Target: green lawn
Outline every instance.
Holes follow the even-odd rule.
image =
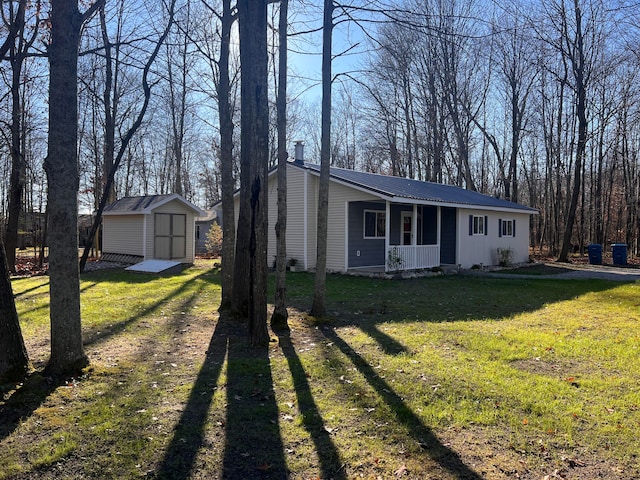
[[[48,358],[48,277],[15,280],[13,284],[24,334],[36,371],[21,385],[3,385],[0,406],[0,478],[135,478],[320,479],[383,478],[451,479],[472,478],[639,478],[637,454],[640,450],[640,283],[624,284],[606,282],[450,276],[407,280],[382,280],[330,275],[327,280],[329,317],[316,321],[303,313],[311,304],[313,274],[290,273],[291,334],[274,337],[268,348],[248,348],[243,325],[216,315],[220,296],[219,276],[210,263],[200,263],[177,276],[159,277],[108,271],[85,274],[82,281],[85,346],[92,364],[82,376],[56,381],[38,373]]]

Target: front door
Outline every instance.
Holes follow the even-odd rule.
[[[456,240],[457,236],[456,229],[456,209],[449,207],[441,207],[441,214],[440,257],[440,263],[454,265],[456,264]]]
[[[412,245],[412,229],[413,213],[404,211],[401,214],[401,245]]]

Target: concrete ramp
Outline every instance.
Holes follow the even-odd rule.
[[[134,272],[145,273],[174,273],[179,272],[182,268],[182,264],[179,262],[167,260],[152,259],[150,260],[146,260],[126,268],[125,270]]]

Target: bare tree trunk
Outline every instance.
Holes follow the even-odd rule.
[[[333,13],[333,0],[324,0],[323,37],[322,72],[322,95],[321,144],[321,161],[318,200],[317,231],[317,253],[313,304],[310,312],[312,316],[321,317],[326,314],[326,273],[328,222],[328,203],[330,171],[331,125],[331,102],[332,68],[331,62],[332,50]]]
[[[189,36],[184,34],[179,42],[175,42],[178,49],[179,62],[178,69],[178,75],[174,75],[173,71],[174,69],[172,55],[167,47],[168,76],[170,95],[170,106],[173,142],[172,143],[173,157],[175,164],[175,175],[173,192],[185,196],[184,180],[183,179],[184,157],[185,121],[187,105],[188,59]],[[186,12],[184,21],[188,25],[190,21],[190,2],[185,5]]]
[[[78,232],[77,225],[78,209],[77,196],[79,184],[77,146],[78,119],[77,71],[78,50],[82,17],[78,9],[77,0],[51,0],[51,42],[49,46],[50,79],[49,94],[49,123],[48,152],[45,162],[48,184],[48,210],[50,218],[49,243],[50,307],[51,333],[51,356],[47,367],[56,374],[85,367],[88,362],[82,343],[78,255]]]
[[[17,9],[13,15],[13,4],[9,5],[10,14],[9,24],[4,26],[10,28],[10,34],[7,40],[9,59],[11,66],[11,85],[10,89],[12,105],[10,130],[11,134],[11,169],[8,202],[8,215],[5,239],[6,255],[9,271],[15,271],[16,250],[18,242],[19,218],[23,208],[23,199],[26,181],[26,167],[24,142],[25,132],[23,131],[24,105],[22,101],[20,89],[22,80],[24,60],[38,33],[40,11],[38,6],[29,38],[25,38],[25,12],[27,8],[27,0],[20,0]]]
[[[252,345],[264,345],[269,343],[269,335],[267,327],[267,198],[268,137],[267,58],[267,5],[266,0],[240,0],[238,5],[241,71],[241,161],[243,170],[249,170],[248,182],[241,187],[248,198],[248,205],[242,203],[240,208],[249,206],[247,213],[248,223],[239,222],[238,231],[238,239],[242,230],[247,230],[245,236],[248,240],[249,265],[248,274],[250,289],[248,303],[249,340]]]
[[[235,181],[233,171],[233,136],[234,128],[230,98],[229,57],[230,52],[231,30],[234,19],[231,10],[230,0],[223,0],[223,8],[221,24],[221,35],[220,56],[218,64],[219,71],[218,92],[218,101],[220,132],[220,165],[221,183],[223,240],[222,247],[222,297],[219,311],[224,311],[231,308],[233,296],[236,233],[234,207],[234,189]]]
[[[104,5],[100,10],[100,22],[104,48],[105,70],[105,83],[103,92],[104,122],[104,157],[103,162],[101,187],[104,189],[110,172],[114,165],[115,149],[115,106],[117,103],[111,94],[113,90],[114,98],[117,94],[114,84],[114,77],[111,47],[111,43],[108,37]],[[112,184],[106,193],[107,197],[107,204],[116,201],[115,186]]]
[[[276,282],[274,310],[271,319],[271,327],[275,329],[284,329],[288,327],[287,323],[288,315],[286,304],[286,239],[287,217],[287,177],[286,173],[287,165],[286,135],[287,67],[287,30],[288,0],[280,0],[279,25],[279,54],[278,77],[278,89],[276,102],[277,114],[278,156],[278,166],[277,175],[278,181],[277,198],[278,214],[275,228],[276,240]]]
[[[12,102],[11,145],[11,169],[8,208],[8,218],[5,239],[8,267],[10,271],[15,271],[16,250],[18,238],[18,231],[19,217],[23,207],[23,196],[25,185],[26,167],[24,159],[24,153],[21,148],[21,107],[19,89],[20,91],[20,80],[22,73],[22,54],[15,51],[15,47],[10,50],[12,73],[11,94]],[[24,16],[21,21],[24,26]]]
[[[585,62],[584,45],[584,41],[582,31],[582,16],[578,0],[574,0],[574,10],[576,19],[575,46],[576,50],[575,54],[571,59],[576,83],[577,97],[576,113],[578,118],[578,139],[576,149],[576,156],[574,168],[574,174],[571,199],[567,215],[561,250],[558,259],[559,262],[568,262],[568,256],[572,238],[573,228],[578,201],[580,197],[580,192],[582,181],[582,166],[585,158],[587,137],[586,96]]]
[[[26,373],[29,363],[27,352],[24,343],[19,323],[18,315],[16,309],[14,299],[5,252],[4,245],[0,241],[0,380],[18,378]]]

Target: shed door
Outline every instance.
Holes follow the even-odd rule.
[[[186,255],[186,214],[179,214],[156,213],[154,218],[155,232],[155,243],[154,258],[161,259],[169,259],[184,258]]]

